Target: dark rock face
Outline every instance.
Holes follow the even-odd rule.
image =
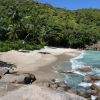
[[[6,62],[0,61],[0,67],[6,67],[10,68],[17,67],[13,64],[10,64]]]
[[[35,80],[36,82],[36,78],[35,75],[31,74],[28,74],[24,79],[24,83],[26,84],[30,84],[34,82]]]

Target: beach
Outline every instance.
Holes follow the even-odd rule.
[[[57,78],[61,77],[60,78],[60,79],[62,78],[58,73],[54,72],[54,66],[56,66],[56,65],[61,63],[67,60],[71,60],[69,59],[76,56],[81,52],[78,50],[73,49],[57,48],[50,47],[46,47],[40,50],[36,50],[32,51],[24,52],[20,50],[21,51],[14,51],[14,50],[6,52],[1,53],[0,58],[0,60],[6,62],[16,65],[16,68],[14,70],[18,72],[25,73],[34,73],[37,78],[38,81],[43,80],[41,81],[45,80],[49,80]]]
[[[0,100],[66,100],[66,97],[68,100],[72,99],[75,100],[79,99],[80,100],[86,100],[85,98],[78,96],[72,93],[67,93],[63,91],[59,91],[52,89],[48,88],[48,85],[50,81],[56,79],[62,81],[64,80],[64,76],[63,76],[55,71],[57,70],[54,70],[55,66],[60,64],[64,62],[65,61],[69,61],[71,58],[76,56],[80,54],[80,51],[78,50],[72,49],[56,48],[46,47],[44,48],[39,50],[29,51],[21,50],[17,51],[13,50],[6,52],[4,52],[0,53],[0,61],[6,62],[16,66],[13,70],[13,74],[7,74],[2,77],[0,81]],[[27,73],[34,74],[36,78],[36,81],[31,84],[32,85],[18,84],[17,85],[16,80],[22,73]],[[14,79],[15,81],[13,81],[13,77]],[[47,85],[43,85],[47,83]],[[31,95],[35,94],[34,95],[34,96]],[[19,74],[20,72],[21,74]],[[18,77],[17,75],[18,73]],[[16,76],[17,78],[15,78]],[[10,83],[9,81],[10,79]],[[16,94],[17,92],[17,96]]]

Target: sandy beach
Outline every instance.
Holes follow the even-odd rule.
[[[80,52],[79,50],[71,49],[59,48],[49,47],[45,47],[45,48],[38,50],[31,51],[27,52],[28,51],[24,52],[22,50],[16,51],[14,50],[6,52],[1,53],[0,58],[0,60],[6,62],[16,65],[16,68],[14,70],[19,72],[26,73],[34,73],[37,78],[38,81],[49,80],[56,78],[60,78],[60,79],[62,78],[59,74],[54,72],[54,66],[64,61],[68,60],[73,57],[77,56]]]
[[[64,77],[58,73],[56,71],[55,73],[54,67],[58,64],[62,63],[67,60],[71,60],[69,59],[76,56],[81,52],[78,50],[72,49],[56,48],[46,47],[42,49],[40,50],[28,51],[18,50],[20,51],[11,50],[13,51],[4,52],[0,53],[0,61],[1,61],[16,65],[16,67],[14,70],[15,72],[22,73],[31,73],[35,75],[36,79],[36,81],[31,85],[22,85],[14,83],[5,83],[3,87],[2,82],[1,85],[2,89],[0,90],[1,92],[0,96],[0,100],[13,100],[13,98],[15,98],[14,100],[66,100],[67,97],[68,99],[68,100],[72,99],[75,100],[79,99],[80,100],[87,100],[83,98],[73,94],[69,93],[62,92],[54,90],[51,89],[44,85],[43,85],[44,83],[42,82],[48,82],[53,79],[58,79],[62,81]],[[10,78],[6,79],[9,80],[9,79]],[[17,92],[17,96],[16,94]],[[34,93],[34,97],[33,95]],[[12,77],[13,79],[13,76]],[[4,80],[5,82],[5,79]]]

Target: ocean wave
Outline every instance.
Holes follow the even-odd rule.
[[[76,69],[81,67],[85,67],[84,63],[80,61],[78,61],[78,60],[83,58],[85,54],[85,51],[82,51],[80,55],[76,57],[71,59],[70,61],[72,65],[72,67],[71,65],[72,69]]]

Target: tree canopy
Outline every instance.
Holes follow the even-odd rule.
[[[100,9],[87,9],[71,10],[67,10],[59,8],[56,8],[48,4],[43,4],[36,1],[28,0],[0,0],[0,47],[4,49],[0,51],[14,49],[32,49],[36,48],[40,47],[44,45],[55,46],[65,47],[78,48],[85,48],[86,45],[90,45],[100,40]]]

